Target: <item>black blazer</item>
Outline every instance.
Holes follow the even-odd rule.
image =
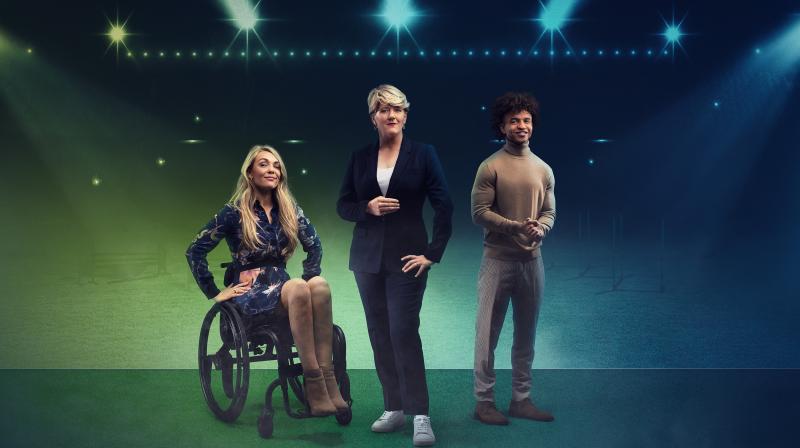
[[[404,263],[400,258],[406,255],[424,255],[433,262],[440,261],[452,232],[452,222],[453,206],[439,159],[433,146],[411,141],[404,137],[385,197],[399,199],[400,210],[380,217],[366,213],[367,203],[375,197],[382,195],[376,176],[378,153],[378,143],[371,144],[353,153],[351,157],[343,180],[337,205],[337,212],[343,219],[356,222],[350,250],[349,268],[356,272],[378,273],[383,265],[393,272],[400,272]],[[429,244],[422,211],[426,195],[434,210],[433,237]]]

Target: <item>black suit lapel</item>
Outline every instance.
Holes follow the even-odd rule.
[[[366,171],[365,173],[368,186],[372,192],[369,196],[372,198],[382,195],[377,179],[377,165],[379,144],[375,143],[367,153],[366,164]]]
[[[387,188],[387,192],[386,197],[392,197],[391,194],[398,183],[402,178],[402,174],[410,158],[410,154],[412,150],[412,145],[403,135],[399,154]],[[377,150],[376,152],[376,164],[377,162]]]

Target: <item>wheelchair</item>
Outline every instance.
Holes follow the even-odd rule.
[[[272,437],[274,411],[272,400],[275,390],[280,388],[284,409],[290,417],[299,419],[311,417],[309,405],[305,398],[303,372],[298,353],[294,347],[288,317],[274,314],[263,316],[247,316],[240,312],[237,305],[231,301],[214,304],[206,314],[202,324],[199,340],[198,359],[200,377],[203,394],[208,407],[217,418],[225,422],[234,422],[243,411],[250,384],[250,363],[264,361],[278,361],[277,377],[266,388],[264,404],[258,419],[258,431],[262,438]],[[348,425],[352,419],[350,385],[349,377],[346,371],[346,343],[345,334],[339,326],[333,324],[333,338],[332,342],[334,373],[342,396],[349,408],[334,415],[339,425]],[[254,267],[249,265],[238,269],[231,263],[224,263],[221,267],[226,267],[225,284],[230,284],[234,278],[238,278],[238,272]],[[290,391],[305,408],[294,410],[290,403]]]

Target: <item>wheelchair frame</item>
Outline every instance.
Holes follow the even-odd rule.
[[[249,334],[241,315],[234,303],[222,302],[214,305],[206,314],[201,329],[198,351],[198,361],[201,384],[206,403],[217,418],[226,422],[234,422],[243,410],[248,393],[250,363],[276,360],[278,364],[278,378],[272,381],[266,390],[264,405],[258,420],[258,431],[263,438],[270,438],[273,432],[274,407],[271,400],[275,390],[280,387],[285,411],[291,418],[307,418],[312,416],[304,392],[304,377],[301,385],[302,366],[299,362],[299,355],[293,348],[293,341],[288,321],[272,322],[254,326]],[[349,376],[346,371],[346,341],[344,333],[339,326],[333,325],[333,358],[334,372],[342,396],[348,404],[348,409],[334,415],[339,425],[348,425],[352,418]],[[211,386],[211,369],[223,371],[225,361],[220,354],[224,349],[231,359],[230,351],[235,351],[236,378],[231,378],[232,384],[231,403],[224,410],[215,398]],[[211,356],[208,351],[208,336],[215,318],[219,314],[220,326],[229,325],[230,331],[222,330],[222,335],[229,333],[229,340],[224,340],[221,348]],[[303,405],[305,409],[293,410],[289,402],[289,389]]]

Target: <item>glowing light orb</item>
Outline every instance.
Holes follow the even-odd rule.
[[[406,27],[410,25],[418,14],[410,0],[386,0],[384,3],[384,8],[381,15],[384,19],[385,23],[391,27],[398,29]]]
[[[552,0],[546,6],[540,1],[542,11],[538,20],[543,28],[547,31],[557,31],[561,29],[568,20],[570,14],[578,2],[575,0]]]
[[[98,176],[93,176],[90,181],[91,186],[96,187],[100,186],[101,182],[102,184],[102,179]]]
[[[166,165],[166,161],[164,158],[160,157],[159,156],[156,160],[156,162],[157,166],[162,167]]]
[[[662,50],[662,54],[667,55],[671,53],[673,58],[675,57],[675,49],[677,47],[683,50],[683,46],[681,42],[682,38],[687,35],[682,28],[683,23],[686,19],[686,15],[680,20],[676,22],[674,10],[673,12],[671,21],[667,21],[662,15],[662,20],[665,27],[661,35],[665,40],[665,44]],[[666,51],[668,47],[671,51]]]
[[[123,26],[115,25],[110,28],[107,34],[113,43],[120,43],[124,40],[127,35]]]
[[[246,0],[224,0],[223,3],[231,18],[231,19],[240,30],[250,30],[254,29],[260,19],[257,14],[257,5],[253,6]]]
[[[304,167],[302,170],[301,168],[301,173],[302,175],[306,175],[308,172]]]
[[[669,43],[677,43],[683,35],[678,25],[668,25],[663,35]]]
[[[120,47],[127,52],[131,51],[126,47],[125,39],[130,35],[126,29],[126,25],[130,16],[128,18],[121,22],[119,18],[119,13],[114,21],[107,17],[108,28],[105,34],[108,37],[109,41],[106,52],[114,46],[117,62],[119,62],[119,57]]]

